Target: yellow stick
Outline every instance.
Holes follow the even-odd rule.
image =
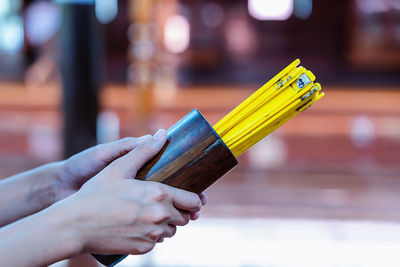
[[[243,128],[236,132],[235,135],[225,140],[223,139],[228,146],[236,141],[239,141],[244,135],[249,133],[250,132],[259,125],[264,123],[273,117],[290,104],[293,100],[298,98],[302,96],[307,91],[300,91],[288,99],[284,99],[283,102],[281,102],[273,106],[268,107],[269,113],[265,115],[263,115],[257,118],[257,120],[251,122]],[[309,84],[308,88],[312,88],[310,86]]]
[[[256,143],[275,130],[296,115],[324,96],[324,93],[320,94],[321,86],[318,84],[314,84],[315,76],[309,71],[299,65],[300,60],[296,60],[287,67],[243,102],[217,123],[214,127],[216,131],[231,150],[235,156],[239,156]]]
[[[250,103],[260,95],[262,94],[280,79],[285,75],[295,68],[300,64],[300,61],[298,58],[278,74],[274,77],[257,91],[243,102],[237,107],[233,110],[219,122],[213,128],[217,131],[224,123],[228,121],[234,116],[241,111]]]

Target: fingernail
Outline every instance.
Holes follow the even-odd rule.
[[[202,203],[203,206],[207,204],[208,200],[208,198],[206,194],[205,193],[201,193],[200,196]]]
[[[165,130],[164,129],[160,129],[155,133],[157,134],[154,134],[153,138],[156,140],[158,140],[162,137],[163,133]]]

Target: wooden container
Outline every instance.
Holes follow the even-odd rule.
[[[167,139],[166,143],[160,152],[151,160],[142,167],[138,172],[136,179],[161,182],[169,185],[196,193],[200,193],[238,164],[237,160],[222,140],[207,121],[197,109],[194,109],[167,131]],[[114,266],[128,255],[93,255],[98,261],[107,266]]]

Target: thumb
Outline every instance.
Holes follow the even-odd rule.
[[[115,161],[107,167],[107,171],[112,171],[113,177],[122,178],[135,178],[137,172],[142,166],[156,155],[161,149],[164,145],[166,141],[167,135],[165,129],[160,129],[153,137],[148,139],[136,147],[130,152]]]

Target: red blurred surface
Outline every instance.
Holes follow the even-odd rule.
[[[283,158],[270,165],[268,160],[254,164],[254,158],[248,153],[239,158],[240,165],[219,181],[208,191],[210,203],[204,210],[205,216],[276,217],[346,218],[355,219],[400,220],[400,211],[397,204],[400,200],[400,167],[399,163],[400,141],[400,91],[396,91],[391,88],[359,88],[352,90],[330,87],[324,90],[328,95],[313,107],[290,121],[266,140],[278,140],[285,151]],[[60,91],[56,86],[30,90],[19,84],[1,84],[0,89],[0,173],[2,177],[31,168],[47,161],[60,159],[61,147],[48,149],[44,146],[60,146],[61,138]],[[150,93],[149,102],[144,103],[143,92],[116,86],[109,86],[102,93],[102,105],[104,109],[116,112],[120,120],[120,131],[122,136],[136,136],[161,127],[167,128],[193,108],[198,108],[212,124],[249,95],[252,91],[242,88],[201,88],[181,89],[171,93],[170,97],[166,97],[159,93]],[[373,135],[368,142],[359,146],[351,137],[351,130],[355,119],[362,115],[370,120],[373,126]],[[52,136],[57,141],[46,142],[40,141],[41,135]],[[39,147],[36,143],[39,135]]]

